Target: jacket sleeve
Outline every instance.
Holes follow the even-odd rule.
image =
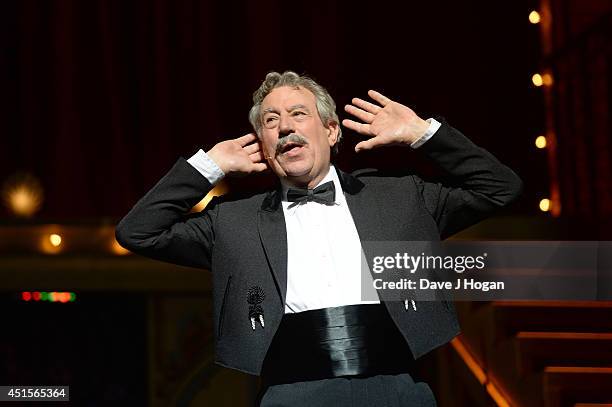
[[[498,161],[494,156],[484,149],[477,146],[461,133],[443,121],[441,126],[431,139],[424,143],[418,150],[442,169],[448,176],[448,182],[444,183],[426,182],[417,176],[413,176],[424,200],[425,206],[436,222],[442,239],[474,224],[488,216],[496,210],[510,204],[520,196],[522,189],[522,181],[512,170]]]
[[[172,168],[129,212],[119,223],[116,228],[116,239],[124,247],[135,253],[156,259],[186,266],[210,269],[211,254],[214,243],[214,227],[217,211],[217,200],[213,199],[201,213],[187,214],[212,188],[211,183],[185,160],[180,158]]]

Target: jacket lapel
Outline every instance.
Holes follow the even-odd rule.
[[[263,202],[258,214],[258,226],[259,236],[269,265],[271,269],[277,285],[277,288],[284,304],[286,299],[287,283],[287,238],[286,227],[283,210],[282,209],[280,188],[269,193]]]
[[[338,174],[350,212],[352,216],[361,241],[368,241],[383,240],[384,238],[381,222],[383,217],[377,214],[378,203],[375,194],[368,194],[364,183],[350,174],[337,170]]]

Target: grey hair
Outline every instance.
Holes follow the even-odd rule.
[[[342,136],[342,131],[336,111],[336,105],[333,99],[326,89],[309,77],[304,75],[299,75],[292,71],[286,71],[281,74],[277,72],[269,72],[260,86],[253,94],[253,105],[249,113],[249,120],[255,131],[259,135],[261,135],[262,126],[261,107],[262,100],[275,88],[286,86],[295,88],[300,87],[304,88],[312,92],[315,97],[318,114],[323,124],[327,127],[330,123],[334,123],[338,124],[338,135],[337,140],[332,149],[332,153],[336,154],[338,151],[338,146]]]

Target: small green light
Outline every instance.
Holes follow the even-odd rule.
[[[48,301],[49,299],[49,293],[47,292],[41,292],[41,301]]]
[[[76,299],[76,294],[73,292],[71,292],[70,295],[70,302],[74,302]]]

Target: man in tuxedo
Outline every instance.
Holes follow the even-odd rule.
[[[411,374],[413,360],[452,339],[459,331],[454,308],[449,301],[365,301],[361,295],[361,264],[364,241],[436,241],[477,222],[513,201],[520,194],[521,180],[484,149],[477,147],[457,130],[434,119],[423,120],[413,110],[374,91],[367,92],[372,101],[356,98],[344,108],[355,120],[343,120],[343,126],[369,138],[355,145],[355,152],[386,146],[414,148],[447,172],[452,185],[425,181],[416,175],[386,176],[373,169],[346,174],[329,163],[342,134],[333,99],[325,89],[309,78],[290,72],[268,74],[255,94],[249,117],[255,133],[219,143],[207,152],[201,150],[187,160],[181,159],[134,207],[117,226],[117,241],[132,251],[160,260],[212,270],[216,363],[264,378],[261,406],[435,406],[435,398],[426,383],[415,383]],[[200,213],[187,215],[188,211],[226,175],[258,173],[270,168],[279,179],[278,189],[257,194],[216,198]]]

